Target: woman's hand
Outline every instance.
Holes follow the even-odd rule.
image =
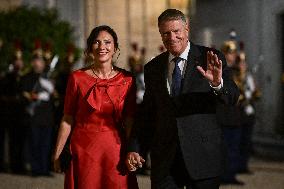
[[[59,157],[62,152],[63,149],[69,135],[71,131],[71,126],[73,123],[73,117],[65,114],[62,119],[58,133],[57,140],[52,158],[53,166],[55,172],[59,172],[60,173],[64,171],[61,168],[60,160]]]
[[[62,173],[60,160],[59,157],[55,156],[55,154],[52,156],[53,170],[58,173]]]
[[[53,167],[54,171],[58,173],[62,173],[60,159],[59,158],[54,160],[53,161]]]

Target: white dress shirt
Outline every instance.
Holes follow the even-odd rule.
[[[172,77],[173,71],[175,67],[175,64],[173,60],[176,57],[170,53],[169,52],[168,65],[168,70],[167,85],[168,91],[170,95],[171,93]],[[187,61],[188,55],[190,48],[190,43],[188,40],[188,44],[186,48],[179,57],[183,59],[178,63],[178,65],[180,69],[182,74],[182,78],[184,78],[186,67],[188,62],[189,64],[191,63]],[[214,90],[219,91],[223,86],[223,79],[221,79],[221,84],[219,86],[215,87],[213,87],[210,83],[210,85]]]

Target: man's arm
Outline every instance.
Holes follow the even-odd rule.
[[[141,105],[138,108],[133,125],[128,143],[128,147],[127,149],[128,153],[126,161],[127,166],[130,171],[134,171],[138,168],[136,167],[141,167],[142,165],[145,161],[139,154],[141,150],[142,145],[144,149],[149,147],[149,141],[151,141],[151,134],[153,134],[152,130],[153,128],[152,126],[154,121],[153,118],[154,105],[151,90],[151,85],[149,84],[150,78],[151,77],[149,77],[151,73],[149,73],[147,68],[145,68],[145,91]]]
[[[228,67],[227,67],[225,58],[222,53],[216,52],[216,54],[212,51],[208,51],[207,54],[207,66],[205,71],[201,66],[197,66],[197,68],[202,75],[206,78],[211,86],[214,90],[215,93],[221,101],[221,102],[229,105],[233,105],[237,102],[239,94],[239,91],[236,85],[232,79],[231,72],[230,72]]]

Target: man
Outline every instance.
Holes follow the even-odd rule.
[[[246,61],[246,56],[244,51],[242,50],[236,59],[237,74],[236,75],[235,82],[240,90],[240,95],[239,99],[238,106],[240,113],[240,127],[241,131],[240,138],[240,148],[239,146],[240,154],[240,159],[237,170],[239,174],[240,173],[250,174],[253,173],[249,170],[248,163],[252,149],[252,136],[254,125],[256,121],[256,113],[255,106],[257,101],[261,96],[260,91],[257,86],[254,78],[251,72],[248,68]],[[241,43],[240,48],[243,47],[243,43]]]
[[[240,160],[240,143],[241,137],[240,116],[240,112],[238,107],[236,106],[224,104],[220,104],[218,107],[217,116],[218,122],[222,128],[224,137],[224,141],[226,148],[226,155],[227,159],[226,163],[225,170],[221,178],[222,184],[244,185],[244,183],[236,178]],[[227,65],[230,69],[230,74],[233,78],[236,83],[235,77],[237,74],[236,63],[236,59],[238,54],[237,49],[237,45],[235,40],[227,40],[221,45],[221,50],[225,57]]]
[[[136,70],[135,68],[137,64],[141,64],[141,55],[138,47],[138,43],[135,42],[131,44],[132,52],[133,53],[129,56],[128,61],[128,65],[130,69],[130,73],[131,72],[134,74],[136,74]]]
[[[215,189],[219,188],[219,177],[223,170],[224,159],[223,156],[223,147],[221,130],[216,120],[216,104],[221,103],[232,104],[236,103],[238,96],[238,89],[227,73],[226,61],[223,56],[219,51],[205,47],[197,46],[188,40],[188,34],[189,28],[184,14],[178,10],[174,9],[167,9],[158,17],[158,25],[162,40],[167,50],[150,61],[145,67],[145,86],[146,88],[142,105],[134,124],[129,144],[126,163],[130,171],[135,171],[137,167],[141,167],[144,160],[139,154],[139,146],[150,142],[151,149],[151,184],[153,189],[171,189],[189,187],[196,189]],[[151,139],[142,137],[151,135]]]
[[[23,101],[25,104],[25,117],[23,121],[30,126],[29,132],[29,140],[30,144],[29,148],[31,157],[31,163],[32,175],[37,176],[43,175],[48,177],[50,174],[50,165],[51,145],[52,141],[53,117],[53,105],[52,100],[54,89],[53,83],[50,80],[46,75],[45,70],[45,62],[41,56],[35,55],[31,61],[32,67],[32,71],[23,76],[20,83],[20,89],[22,96]]]
[[[2,91],[3,96],[5,99],[3,104],[6,109],[6,121],[4,125],[8,126],[9,146],[9,156],[10,168],[13,173],[20,174],[25,173],[25,145],[26,139],[27,127],[21,122],[24,110],[24,107],[20,99],[20,93],[19,88],[20,82],[23,72],[24,64],[21,53],[13,57],[12,62],[9,67],[10,67],[9,71],[6,75],[4,79],[4,87]]]

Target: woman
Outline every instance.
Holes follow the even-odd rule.
[[[60,164],[59,157],[69,135],[71,134],[70,143],[70,150],[72,157],[71,162],[65,173],[65,189],[71,189],[75,188],[84,189],[92,188],[93,189],[134,189],[138,188],[136,177],[132,174],[128,174],[124,165],[125,153],[125,143],[130,132],[132,119],[134,115],[136,102],[136,98],[135,79],[127,72],[112,65],[113,55],[119,50],[117,36],[113,29],[108,26],[99,26],[93,29],[87,40],[87,48],[85,53],[93,56],[93,64],[86,68],[73,72],[70,76],[67,86],[64,109],[64,114],[59,131],[55,150],[53,158],[55,171],[60,171]]]

